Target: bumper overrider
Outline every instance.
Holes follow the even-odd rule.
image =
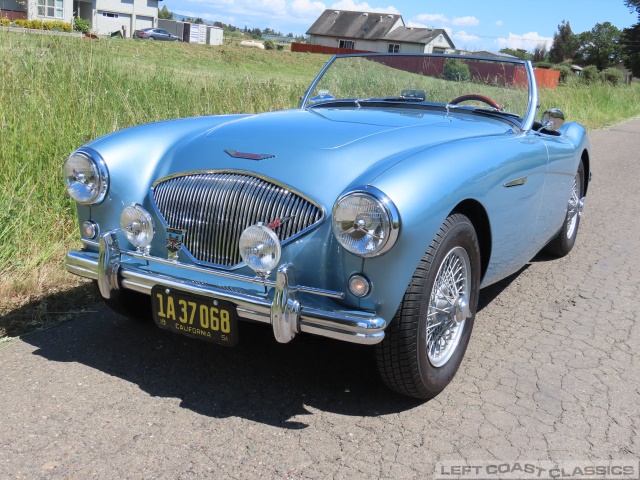
[[[271,324],[277,342],[288,343],[299,333],[303,332],[359,344],[377,344],[383,339],[387,321],[373,313],[320,308],[302,305],[297,297],[301,293],[340,299],[343,293],[302,286],[295,284],[295,269],[292,263],[282,264],[277,270],[275,282],[202,267],[150,256],[142,253],[120,249],[115,231],[108,231],[99,236],[98,253],[83,250],[68,252],[66,260],[66,268],[68,272],[97,281],[102,296],[106,299],[116,298],[123,288],[150,295],[153,286],[160,286],[235,304],[238,318]],[[249,293],[236,289],[232,290],[214,284],[220,278],[243,283],[263,286],[265,294]],[[199,281],[189,279],[189,272],[204,274],[212,281],[202,282],[202,275],[198,275]],[[153,264],[163,266],[166,273],[155,272],[149,267]],[[96,242],[86,242],[94,246]]]

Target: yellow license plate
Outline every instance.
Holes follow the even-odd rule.
[[[160,286],[154,286],[151,293],[153,316],[155,323],[160,327],[187,336],[228,346],[237,345],[238,338],[236,306],[230,302],[210,298]]]

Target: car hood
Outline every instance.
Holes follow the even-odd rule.
[[[324,196],[331,202],[346,188],[356,180],[367,183],[394,164],[418,152],[438,144],[479,136],[503,135],[510,130],[509,125],[498,121],[475,118],[471,115],[447,115],[443,112],[426,112],[402,109],[373,110],[368,108],[326,109],[296,110],[269,113],[235,119],[221,124],[186,143],[173,155],[170,175],[183,170],[212,169],[250,171],[274,179],[321,201]]]
[[[120,192],[125,200],[145,185],[149,185],[160,179],[185,172],[229,170],[253,173],[276,181],[315,200],[329,209],[341,191],[355,184],[367,184],[397,163],[421,151],[443,143],[460,141],[474,137],[502,135],[512,130],[509,124],[495,119],[468,114],[405,108],[321,108],[291,110],[251,115],[201,117],[149,124],[114,133],[93,141],[88,145],[102,155],[113,172],[120,171],[128,178],[135,170],[137,186],[133,189],[130,180],[123,181]],[[119,175],[112,175],[115,182]]]

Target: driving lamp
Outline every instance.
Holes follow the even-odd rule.
[[[121,227],[124,234],[128,240],[138,251],[142,251],[150,245],[155,231],[152,216],[140,205],[136,203],[124,208],[121,215],[120,222]]]
[[[244,262],[262,278],[266,278],[274,268],[278,265],[281,255],[281,246],[278,237],[273,230],[260,222],[245,229],[240,236],[239,245],[240,254]]]

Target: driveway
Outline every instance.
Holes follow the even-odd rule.
[[[481,307],[466,357],[452,384],[436,399],[423,404],[396,396],[379,384],[370,348],[301,336],[289,345],[277,345],[268,329],[244,325],[238,347],[227,349],[185,338],[114,315],[103,307],[58,327],[0,345],[0,479],[71,479],[312,478],[323,479],[428,478],[457,471],[454,466],[493,463],[535,462],[539,465],[632,462],[637,478],[640,453],[640,324],[640,173],[640,119],[604,131],[591,132],[593,178],[576,246],[570,255],[558,261],[539,256],[517,274],[481,292]]]

